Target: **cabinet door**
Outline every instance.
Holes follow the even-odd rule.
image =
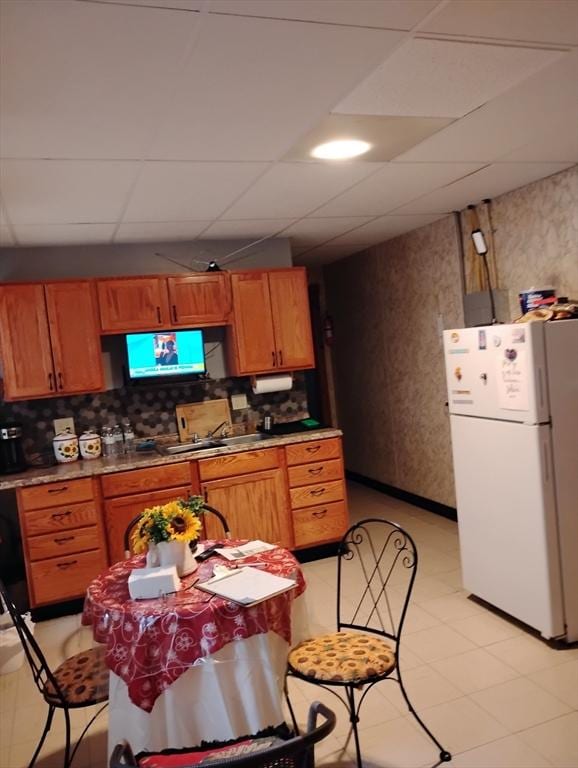
[[[171,317],[171,325],[176,326],[190,327],[195,326],[224,325],[228,323],[230,312],[230,296],[228,276],[223,273],[202,273],[180,277],[171,277],[167,279]]]
[[[157,492],[140,494],[106,500],[104,506],[104,514],[109,556],[111,564],[124,559],[124,534],[128,525],[134,517],[143,512],[144,509],[180,498],[187,498],[191,492],[190,485]]]
[[[222,512],[228,523],[232,537],[242,539],[258,539],[292,548],[292,530],[282,469],[274,469],[225,479],[206,482],[201,487],[208,504]],[[208,514],[205,518],[207,538],[222,538],[222,529],[216,519]]]
[[[104,385],[99,327],[93,285],[87,281],[54,283],[45,285],[46,300],[57,389],[59,393],[64,394],[87,392],[103,389]]]
[[[244,272],[231,273],[231,286],[233,302],[233,333],[235,349],[235,359],[232,365],[237,376],[276,370],[276,355],[267,272],[248,271]]]
[[[169,326],[168,302],[165,278],[126,278],[100,280],[97,282],[98,298],[102,332],[113,333],[136,331],[144,331],[164,328]]]
[[[314,355],[311,326],[306,271],[300,267],[269,272],[269,282],[273,322],[276,345],[277,367],[281,369],[294,370],[314,367]]]
[[[3,361],[4,394],[5,400],[25,399],[49,395],[56,391],[43,284],[6,284],[0,287],[0,343]]]

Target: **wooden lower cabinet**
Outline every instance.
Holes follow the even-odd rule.
[[[243,539],[259,539],[278,544],[289,549],[293,547],[292,526],[288,507],[284,471],[280,468],[202,483],[202,491],[208,503],[224,514],[233,537]],[[208,515],[205,521],[208,538],[221,538],[222,531],[217,521]]]
[[[101,550],[93,550],[88,552],[76,553],[31,563],[29,570],[33,587],[34,607],[41,605],[82,597],[91,581],[107,567],[105,553]]]
[[[306,508],[294,511],[293,515],[294,537],[296,548],[321,544],[340,539],[343,535],[347,527],[347,510],[345,501],[338,501],[319,506]]]

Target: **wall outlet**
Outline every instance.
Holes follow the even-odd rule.
[[[240,410],[248,408],[248,402],[246,394],[236,394],[231,396],[231,406],[233,410]]]
[[[68,428],[69,428],[72,433],[75,434],[75,430],[74,419],[71,417],[67,418],[55,419],[54,418],[53,423],[55,435],[56,435]]]

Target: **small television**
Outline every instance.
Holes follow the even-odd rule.
[[[126,342],[128,369],[128,377],[131,381],[146,380],[160,380],[168,378],[185,378],[206,373],[206,368],[202,330],[173,330],[126,334]]]

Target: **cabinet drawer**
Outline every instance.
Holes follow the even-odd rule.
[[[71,553],[98,549],[100,545],[97,526],[88,526],[90,527],[31,537],[27,541],[28,545],[29,559],[33,561],[54,557],[58,557]]]
[[[34,597],[34,605],[40,605],[83,596],[90,582],[101,572],[106,568],[106,557],[103,551],[97,550],[30,563],[29,574],[31,578],[31,590]]]
[[[75,480],[52,483],[20,489],[19,496],[19,505],[21,509],[28,510],[55,507],[83,501],[93,500],[93,486],[91,477]]]
[[[291,466],[311,462],[316,462],[328,459],[337,459],[341,457],[341,447],[339,438],[332,438],[322,440],[305,442],[286,446],[287,465]]]
[[[340,460],[331,460],[326,462],[318,462],[309,464],[293,466],[288,468],[289,484],[291,488],[322,482],[342,479],[342,468]]]
[[[101,481],[103,493],[106,498],[150,491],[155,491],[191,483],[191,471],[189,462],[185,462],[121,472],[103,476]]]
[[[295,547],[310,546],[341,539],[347,529],[348,521],[345,502],[341,501],[299,510],[293,513]]]
[[[317,505],[329,502],[343,500],[345,496],[344,482],[340,480],[290,489],[291,503],[292,508],[295,509]]]
[[[209,459],[199,460],[200,480],[204,481],[222,478],[270,469],[278,468],[278,456],[277,449],[266,449],[234,454],[228,454]]]
[[[49,509],[35,510],[26,512],[24,516],[24,523],[27,536],[34,536],[40,534],[58,533],[65,530],[97,524],[97,507],[93,501],[83,503]]]

